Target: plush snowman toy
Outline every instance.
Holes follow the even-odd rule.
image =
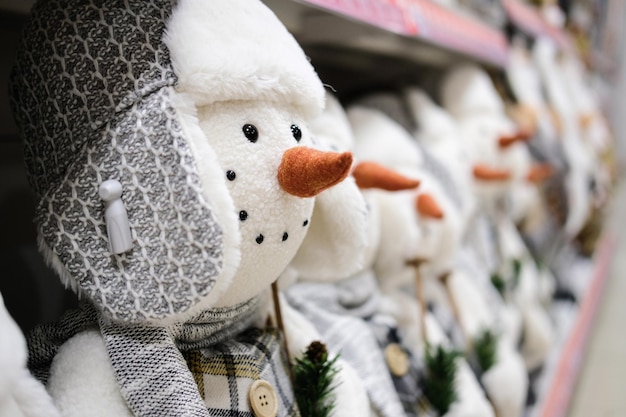
[[[544,179],[551,172],[551,167],[541,164],[533,164],[530,154],[524,144],[514,144],[503,147],[503,137],[496,142],[492,136],[491,157],[488,163],[497,164],[502,168],[510,167],[512,182],[504,183],[508,187],[498,190],[498,194],[492,195],[490,213],[500,236],[499,252],[503,260],[517,259],[522,263],[524,277],[526,281],[519,291],[529,292],[520,298],[528,303],[520,306],[520,310],[524,316],[526,334],[534,333],[536,337],[526,337],[525,342],[534,346],[526,346],[528,351],[541,352],[546,355],[551,342],[548,319],[539,302],[539,297],[536,290],[538,284],[539,274],[513,223],[517,223],[524,219],[533,208],[538,210],[541,206],[537,183]],[[473,133],[474,142],[482,140],[488,147],[489,138],[479,138],[477,133],[488,126],[488,118],[499,121],[502,129],[512,124],[503,111],[504,106],[487,76],[477,68],[467,67],[458,69],[450,74],[446,91],[447,101],[461,118],[467,118],[468,114],[480,113],[473,118],[469,133]],[[454,103],[453,94],[458,94],[462,99]],[[506,207],[497,207],[498,201]],[[547,289],[552,286],[544,285]]]
[[[356,155],[360,158],[373,159],[382,164],[418,178],[421,182],[419,191],[389,194],[378,193],[375,197],[380,219],[380,242],[374,265],[374,269],[384,295],[381,305],[381,310],[393,316],[397,321],[408,345],[416,352],[416,356],[422,358],[426,344],[450,346],[448,340],[433,317],[429,314],[422,318],[422,311],[414,295],[415,269],[409,262],[419,258],[423,261],[421,268],[426,280],[436,280],[437,272],[451,267],[448,252],[454,252],[455,232],[461,229],[445,221],[452,211],[451,204],[434,177],[422,168],[423,162],[420,150],[407,131],[381,112],[368,108],[353,106],[347,111],[357,139]],[[493,411],[465,360],[458,358],[457,363],[459,369],[455,386],[459,397],[446,415],[453,416],[492,416]]]
[[[533,48],[533,58],[540,72],[549,102],[556,112],[562,128],[562,145],[569,169],[566,181],[569,212],[564,228],[566,239],[573,239],[582,228],[588,218],[591,206],[591,191],[589,187],[590,180],[593,175],[594,166],[592,157],[593,153],[589,153],[582,140],[579,122],[575,108],[568,94],[562,72],[557,63],[557,54],[556,45],[546,39],[538,39]]]
[[[45,388],[26,369],[27,356],[26,342],[19,328],[6,309],[1,294],[0,296],[0,417],[56,417],[60,416]]]
[[[411,416],[416,412],[418,387],[416,379],[409,376],[400,384],[393,380],[382,350],[387,343],[374,332],[380,294],[371,270],[372,262],[378,246],[378,227],[379,217],[376,203],[371,194],[373,189],[397,190],[412,189],[419,185],[419,181],[405,177],[391,170],[367,161],[360,161],[354,168],[352,174],[362,189],[368,209],[368,224],[361,232],[368,235],[368,244],[364,249],[363,263],[357,271],[348,271],[343,265],[350,265],[354,256],[346,250],[347,245],[326,245],[328,252],[322,255],[319,250],[311,251],[304,245],[290,266],[299,280],[286,290],[286,300],[315,325],[329,349],[341,352],[341,358],[350,363],[356,371],[367,391],[369,404],[375,416],[391,416],[404,415],[403,406]],[[334,150],[345,151],[355,148],[351,128],[341,104],[333,96],[327,95],[326,111],[310,124],[319,141]],[[337,213],[336,206],[324,210],[322,205],[316,205],[310,233],[319,235],[343,229],[351,222],[350,217],[342,218],[342,212]],[[309,268],[302,264],[304,259],[311,259],[318,266]],[[315,230],[315,224],[330,228],[324,232],[320,226]],[[354,240],[354,236],[345,233],[346,238]],[[403,391],[401,396],[397,395],[396,388]],[[333,188],[324,193],[334,192]],[[361,196],[356,201],[364,200]],[[411,402],[407,397],[415,399]]]
[[[601,162],[602,155],[610,148],[610,135],[608,127],[590,87],[581,62],[571,52],[562,54],[558,62],[566,82],[564,84],[568,89],[569,96],[575,109],[585,148],[593,157],[594,166],[593,177],[595,182],[594,193],[594,203],[598,205],[603,204],[606,200],[606,194],[609,187],[610,176],[606,169]]]
[[[555,125],[555,121],[544,97],[542,82],[538,69],[533,61],[528,48],[520,38],[514,38],[511,46],[509,63],[506,69],[506,73],[509,84],[518,101],[517,112],[529,115],[536,127],[536,133],[529,145],[536,155],[550,165],[546,172],[552,171],[552,176],[547,184],[542,184],[541,166],[537,165],[536,176],[529,172],[529,176],[538,186],[535,191],[540,187],[554,195],[563,187],[562,179],[567,170],[567,163],[564,157],[560,135]],[[523,233],[533,242],[535,253],[546,260],[550,248],[558,234],[559,220],[547,208],[547,198],[543,198],[543,208],[538,205],[519,204],[527,192],[519,195],[519,198],[514,198],[518,193],[512,193],[512,200],[511,207],[514,212],[513,215],[518,224],[520,215],[526,216],[521,226]]]
[[[265,327],[267,290],[299,250],[311,225],[316,195],[340,182],[350,173],[352,155],[318,151],[305,122],[323,109],[324,87],[298,45],[270,10],[258,1],[205,2],[201,0],[161,1],[146,2],[41,2],[34,7],[17,59],[12,86],[13,105],[23,138],[30,182],[39,199],[37,220],[41,251],[63,279],[84,301],[78,310],[70,312],[58,323],[39,327],[30,340],[30,368],[46,385],[63,416],[125,416],[245,414],[290,416],[298,414],[276,329]],[[351,214],[365,222],[365,212],[356,212]]]

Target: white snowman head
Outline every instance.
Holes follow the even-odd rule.
[[[444,107],[453,114],[462,130],[464,139],[470,143],[469,154],[473,162],[473,175],[476,194],[484,201],[492,205],[502,200],[507,195],[514,180],[525,175],[525,168],[515,163],[519,154],[527,150],[521,148],[529,137],[527,133],[518,129],[506,115],[503,102],[499,97],[493,84],[486,73],[476,66],[463,66],[454,69],[448,74],[443,85],[442,96]]]
[[[463,223],[467,223],[472,216],[476,207],[476,200],[472,190],[472,161],[470,157],[471,150],[469,142],[463,137],[463,133],[454,119],[444,109],[440,107],[422,90],[416,87],[409,87],[404,92],[408,107],[418,127],[414,135],[419,142],[437,159],[444,164],[449,173],[460,198],[461,209],[463,217]]]
[[[40,201],[37,210],[40,248],[66,284],[95,305],[109,319],[125,322],[166,324],[185,320],[206,308],[236,304],[257,295],[278,277],[301,245],[311,221],[315,195],[342,180],[350,171],[351,155],[317,151],[305,122],[323,109],[324,88],[301,48],[272,12],[259,1],[156,0],[149,3],[78,5],[66,13],[58,13],[59,3],[41,2],[34,11],[29,34],[56,24],[61,29],[53,36],[25,37],[17,59],[12,86],[13,105],[26,147],[26,160],[31,184]],[[99,185],[110,179],[120,182],[133,248],[122,254],[109,252],[103,202],[98,194]],[[95,33],[91,42],[84,43],[84,33]],[[86,54],[75,54],[76,48],[87,48]]]
[[[376,197],[380,218],[380,244],[375,265],[375,270],[382,281],[380,285],[387,289],[396,288],[412,283],[415,269],[410,262],[419,258],[437,269],[449,267],[447,263],[448,255],[454,252],[455,245],[460,241],[460,217],[435,177],[423,168],[423,156],[421,150],[407,131],[380,111],[362,107],[354,106],[347,111],[354,130],[357,143],[355,154],[359,158],[376,161],[409,177],[419,178],[421,186],[417,190],[394,193],[378,193]]]
[[[223,6],[208,6],[203,2],[197,2],[186,10],[180,7],[170,21],[166,42],[172,52],[173,63],[180,76],[178,90],[188,95],[194,103],[203,137],[195,136],[197,150],[208,144],[214,151],[235,208],[238,224],[240,260],[229,287],[217,302],[218,306],[235,304],[255,296],[275,280],[295,256],[304,239],[311,224],[316,195],[345,179],[352,164],[351,153],[320,152],[306,121],[321,112],[324,104],[324,91],[322,85],[299,46],[280,24],[268,24],[277,18],[265,7],[251,9],[248,2],[242,0]],[[204,53],[206,40],[223,43],[220,54]],[[213,14],[241,7],[235,21]],[[232,26],[235,22],[243,34],[232,34]],[[211,13],[213,25],[207,26],[205,13]],[[194,47],[190,46],[197,36],[203,41]]]

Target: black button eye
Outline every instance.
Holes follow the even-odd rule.
[[[291,124],[291,129],[293,137],[299,142],[302,137],[302,133],[300,128],[297,125],[293,124],[292,126]]]
[[[245,136],[249,141],[253,143],[257,142],[258,138],[258,131],[256,127],[254,125],[250,124],[245,124],[242,129],[243,132]]]

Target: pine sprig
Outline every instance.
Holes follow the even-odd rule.
[[[501,275],[499,274],[495,273],[491,275],[491,282],[498,292],[503,299],[504,297],[505,292],[506,288],[506,284]]]
[[[497,347],[499,336],[491,330],[487,329],[481,332],[475,339],[473,345],[477,363],[482,373],[487,372],[497,361]]]
[[[337,385],[332,382],[338,371],[335,365],[339,355],[329,360],[326,346],[320,342],[315,341],[310,344],[302,358],[296,358],[296,362],[294,368],[294,392],[300,411],[302,417],[328,417],[335,406],[334,390]]]
[[[457,370],[457,359],[462,353],[452,349],[449,350],[441,346],[437,346],[433,353],[431,346],[427,348],[425,357],[426,373],[424,384],[425,394],[432,406],[437,410],[440,415],[446,414],[451,406],[457,399],[457,393],[455,387],[455,382]]]
[[[512,286],[514,289],[518,287],[521,275],[522,265],[522,261],[519,259],[513,259],[512,264],[513,275],[512,276]]]

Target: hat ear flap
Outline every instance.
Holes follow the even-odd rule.
[[[314,209],[307,234],[302,244],[292,262],[290,266],[297,270],[301,279],[313,281],[332,281],[347,277],[359,270],[362,266],[367,244],[367,211],[365,202],[352,177],[349,177],[341,183],[323,192],[316,197]]]
[[[140,100],[105,126],[101,138],[86,145],[59,185],[44,196],[37,209],[40,245],[48,261],[61,275],[66,284],[90,300],[108,317],[114,320],[132,322],[165,322],[183,319],[196,311],[199,304],[205,305],[214,300],[230,281],[239,259],[237,226],[232,202],[226,188],[225,178],[210,147],[202,138],[193,115],[171,88],[165,88]],[[98,194],[99,185],[107,179],[116,179],[122,186],[121,198],[127,211],[132,240],[132,250],[120,254],[110,254],[104,215],[104,203]]]

